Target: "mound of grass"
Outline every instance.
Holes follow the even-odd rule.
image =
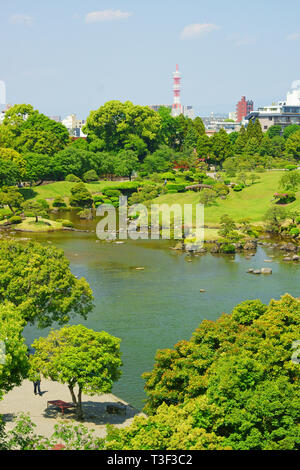
[[[26,219],[22,221],[23,222],[19,224],[15,226],[14,225],[14,230],[18,231],[39,232],[44,232],[58,230],[62,230],[63,226],[61,222],[59,222],[47,219],[40,218],[37,223],[35,220],[35,217],[27,217]]]

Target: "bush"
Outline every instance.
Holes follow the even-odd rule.
[[[62,222],[62,226],[68,228],[74,228],[74,225],[71,221],[67,220],[63,220]]]
[[[70,174],[66,176],[65,181],[70,182],[81,182],[82,180],[78,177],[72,174]]]
[[[229,243],[225,243],[227,244],[222,244],[220,249],[221,253],[228,254],[235,253],[236,249],[235,249],[234,245],[233,245]]]
[[[177,194],[177,191],[175,190],[168,190],[167,193],[170,194]]]
[[[286,193],[278,193],[274,194],[274,198],[277,199],[277,204],[288,204],[293,202],[296,200],[296,196],[294,192],[288,191],[284,192]]]
[[[286,169],[290,171],[292,171],[297,170],[298,166],[296,165],[286,165],[285,168]]]
[[[59,196],[55,198],[53,203],[53,207],[66,207],[66,204],[64,200],[61,196]]]
[[[177,192],[185,192],[185,190],[186,184],[167,184],[166,187],[168,191],[173,190]]]
[[[13,216],[7,221],[11,224],[18,224],[22,223],[22,217],[16,215],[14,216]]]
[[[300,234],[300,230],[297,228],[292,228],[289,233],[290,233],[291,236],[296,237]]]
[[[160,175],[160,179],[163,180],[175,181],[176,177],[176,175],[171,172],[165,172]]]
[[[83,178],[83,179],[85,182],[89,182],[98,181],[98,176],[95,170],[92,169],[84,173]]]
[[[107,188],[102,191],[104,195],[110,198],[111,197],[117,197],[121,196],[121,191],[117,189],[107,189]]]
[[[120,182],[119,184],[111,186],[107,185],[105,189],[103,190],[103,194],[106,194],[107,190],[118,190],[124,195],[129,196],[133,193],[136,192],[141,185],[141,183],[137,181],[132,181],[128,182]]]
[[[43,209],[47,210],[49,209],[49,205],[46,200],[42,199],[37,199],[37,201],[43,208]]]
[[[0,211],[0,220],[3,220],[12,216],[13,216],[13,214],[11,210],[7,208],[1,208]]]
[[[235,185],[233,188],[233,189],[235,192],[239,192],[243,190],[244,189],[244,185],[242,184],[237,184],[239,185]]]

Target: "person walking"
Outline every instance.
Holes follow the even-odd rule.
[[[34,393],[35,395],[40,394],[38,395],[42,396],[42,393],[40,387],[41,381],[40,376],[39,374],[35,374],[33,378],[34,389]]]

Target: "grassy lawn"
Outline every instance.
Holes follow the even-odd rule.
[[[39,218],[38,223],[35,223],[35,217],[27,217],[22,223],[12,226],[12,229],[16,231],[39,232],[45,232],[64,229],[63,228],[62,223],[46,219]]]
[[[53,199],[59,196],[63,197],[65,199],[71,197],[71,188],[77,183],[71,182],[62,181],[58,182],[52,183],[46,185],[36,186],[30,188],[26,188],[20,189],[25,199]],[[93,183],[87,183],[86,186],[89,191],[93,194],[101,192],[104,188],[108,186],[113,186],[121,183],[118,181],[100,181]]]
[[[260,174],[261,180],[254,184],[247,187],[240,192],[235,192],[231,190],[230,194],[225,200],[217,199],[217,202],[213,205],[205,207],[205,225],[210,226],[218,226],[220,217],[226,214],[230,215],[235,221],[245,218],[249,218],[252,223],[262,223],[266,212],[272,205],[273,194],[279,191],[279,181],[283,173],[280,171],[271,171]],[[199,199],[199,193],[195,192],[186,192],[188,193],[167,194],[157,198],[152,202],[160,204],[164,203],[169,204],[179,204],[182,206],[185,204],[198,203]],[[291,209],[300,211],[300,192],[298,192],[296,201],[286,206],[289,210]]]

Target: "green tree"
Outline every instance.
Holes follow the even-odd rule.
[[[98,181],[98,176],[95,170],[90,170],[86,172],[85,172],[83,176],[83,179],[85,182]]]
[[[300,126],[297,124],[292,124],[288,126],[284,129],[283,136],[286,140],[287,139],[293,134],[296,132],[300,131]]]
[[[271,206],[267,211],[265,215],[266,227],[267,230],[272,233],[279,233],[283,224],[287,217],[287,213],[285,208],[284,207],[276,206]]]
[[[40,245],[39,243],[20,243],[13,241],[2,241],[0,245],[0,301],[8,301],[19,307],[20,314],[26,322],[35,323],[41,328],[48,327],[54,322],[61,324],[67,323],[72,315],[82,315],[85,319],[92,306],[92,291],[84,278],[78,279],[71,273],[68,260],[64,256],[63,252],[53,247]]]
[[[237,227],[233,219],[227,214],[226,214],[220,218],[220,228],[218,232],[221,236],[225,238],[229,238],[232,233],[236,230],[237,230]]]
[[[16,150],[8,148],[0,148],[0,160],[10,161],[14,163],[16,166],[20,175],[23,177],[25,174],[26,163],[23,157]]]
[[[199,202],[204,205],[210,205],[214,203],[216,199],[217,195],[216,191],[212,190],[214,189],[210,189],[206,188],[208,189],[203,189],[200,193]]]
[[[276,136],[281,136],[282,130],[281,126],[279,125],[272,125],[267,131],[267,135],[272,139]]]
[[[35,218],[35,222],[38,223],[38,219],[39,217],[43,217],[47,215],[47,213],[43,204],[35,200],[28,200],[24,202],[23,207],[24,212],[32,214]]]
[[[118,151],[124,148],[125,143],[128,142],[129,136],[135,135],[141,138],[146,145],[148,150],[154,150],[158,143],[158,138],[161,124],[160,123],[160,115],[146,106],[137,106],[128,101],[124,103],[115,100],[107,102],[97,110],[91,112],[87,119],[86,124],[82,131],[88,134],[88,138],[91,142],[95,139],[99,139],[103,144],[103,150],[110,151]]]
[[[36,131],[49,134],[53,137],[53,142],[57,143],[53,149],[53,153],[63,149],[69,142],[69,133],[66,127],[61,123],[53,120],[41,113],[33,113],[22,123],[21,128],[22,133],[26,130]]]
[[[291,157],[299,161],[300,157],[300,131],[296,131],[298,132],[295,132],[287,139],[286,144],[286,153],[288,157]]]
[[[245,147],[247,143],[247,132],[244,126],[242,126],[239,132],[239,134],[236,140],[235,141],[234,148],[234,152],[239,155],[243,154],[244,152]]]
[[[26,181],[29,181],[30,183],[37,182],[40,184],[44,181],[51,178],[53,174],[53,164],[52,159],[47,155],[43,154],[29,153],[24,154],[24,159],[26,163],[26,171],[25,175]]]
[[[300,185],[300,172],[298,171],[286,171],[281,178],[279,182],[279,187],[284,189],[285,190],[295,192],[297,191]]]
[[[0,205],[3,206],[7,205],[14,215],[16,211],[20,211],[24,202],[24,199],[21,193],[14,187],[4,187],[0,192]]]
[[[20,181],[21,176],[20,175],[19,169],[16,164],[12,161],[8,160],[2,160],[0,157],[0,187],[4,185],[13,185]]]
[[[23,379],[25,378],[28,371],[27,349],[22,334],[25,323],[20,314],[17,307],[11,303],[4,300],[0,305],[0,390],[0,401],[2,398],[4,393],[6,393],[15,387],[21,385]]]
[[[11,131],[16,136],[20,134],[22,126],[27,119],[32,115],[38,113],[38,111],[34,109],[32,105],[28,104],[17,104],[9,108],[5,113],[5,117],[3,123],[6,127],[7,125]]]
[[[217,162],[221,162],[223,161],[227,158],[232,156],[232,149],[229,135],[227,134],[225,130],[221,128],[219,132],[213,135],[212,140],[212,151],[213,157],[212,155],[213,160]]]
[[[133,171],[137,170],[139,161],[138,160],[137,154],[133,151],[124,149],[117,153],[115,164],[114,167],[114,172],[116,176],[120,176],[127,177],[131,178]]]
[[[47,338],[40,338],[34,341],[33,346],[35,352],[30,361],[31,368],[40,373],[45,377],[63,384],[67,385],[70,391],[73,403],[77,405],[77,411],[79,420],[83,417],[82,408],[82,393],[89,395],[108,393],[112,390],[113,383],[121,376],[120,367],[122,364],[120,356],[120,340],[117,338],[105,332],[97,332],[80,325],[66,326],[58,330],[51,331]],[[76,397],[75,393],[75,387],[79,388]]]
[[[91,208],[93,204],[93,199],[91,194],[87,189],[84,183],[77,183],[76,185],[71,188],[71,190],[70,205],[74,207]]]
[[[193,121],[193,126],[197,131],[198,135],[200,136],[205,134],[205,127],[203,122],[201,118],[200,117],[196,117]]]
[[[205,134],[203,135],[202,135],[198,138],[197,143],[196,150],[199,158],[206,159],[208,159],[210,157],[212,150],[212,142],[210,138]]]

